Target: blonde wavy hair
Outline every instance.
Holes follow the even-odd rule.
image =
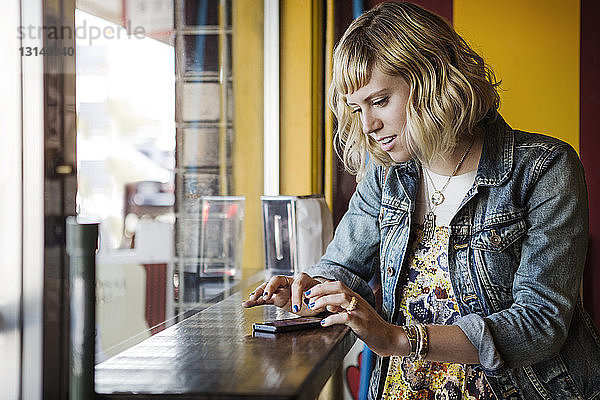
[[[394,165],[393,161],[372,138],[362,132],[360,116],[352,113],[346,102],[346,96],[369,83],[373,68],[377,67],[385,74],[402,77],[409,84],[410,92],[406,108],[406,124],[402,138],[408,151],[426,165],[435,159],[453,150],[462,134],[472,135],[478,124],[487,116],[495,115],[499,106],[498,83],[493,72],[480,56],[465,42],[444,19],[411,3],[388,2],[379,5],[353,21],[336,46],[333,58],[333,77],[329,92],[329,105],[337,119],[337,127],[335,135],[336,151],[342,160],[347,171],[357,175],[357,181],[362,178],[366,166],[367,152],[379,165]]]

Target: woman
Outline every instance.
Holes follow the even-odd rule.
[[[273,304],[304,316],[329,311],[321,325],[346,324],[379,356],[370,383],[370,398],[434,399],[600,399],[600,357],[598,333],[581,307],[579,290],[585,259],[588,232],[587,201],[583,169],[573,148],[551,137],[512,130],[497,113],[499,102],[494,75],[484,62],[444,20],[410,3],[384,3],[353,21],[335,49],[330,104],[338,120],[337,139],[346,168],[359,176],[359,185],[329,247],[319,263],[295,277],[276,276],[256,289],[243,306]],[[383,302],[379,313],[373,308],[374,296],[367,282],[380,271]]]

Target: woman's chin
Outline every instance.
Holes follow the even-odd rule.
[[[404,151],[390,151],[392,152],[388,152],[388,154],[392,160],[396,163],[400,163],[405,162],[413,158],[408,152]]]

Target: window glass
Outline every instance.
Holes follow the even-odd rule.
[[[140,33],[145,27],[118,24],[79,9],[76,13],[76,26],[78,30],[76,54],[76,82],[78,125],[77,136],[78,180],[77,206],[79,216],[100,221],[100,247],[97,258],[97,301],[96,324],[97,332],[96,361],[100,362],[151,334],[153,327],[173,315],[172,307],[167,307],[169,292],[169,271],[172,267],[172,234],[174,203],[175,134],[174,53],[172,45]]]
[[[79,217],[100,221],[100,246],[96,260],[96,363],[102,362],[205,307],[231,289],[249,266],[252,274],[263,266],[260,207],[262,188],[262,26],[261,1],[241,2],[226,0],[128,0],[123,8],[98,0],[78,0],[76,15],[77,152],[78,170],[77,212]],[[243,42],[235,40],[235,20],[239,21],[238,28],[250,35]],[[227,204],[217,200],[209,203],[204,196],[229,196]],[[242,65],[239,83],[235,82],[235,65]],[[237,120],[242,120],[244,129],[236,130]]]

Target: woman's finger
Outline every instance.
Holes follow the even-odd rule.
[[[307,298],[319,297],[330,294],[344,292],[349,293],[353,292],[345,286],[342,282],[338,281],[327,281],[314,286],[304,293]]]
[[[328,306],[336,306],[343,309],[347,308],[350,303],[352,296],[345,293],[337,293],[321,296],[315,297],[311,297],[308,306],[311,310],[315,310],[322,309]]]
[[[246,308],[264,304],[262,297],[264,289],[268,282],[264,282],[264,283],[257,287],[254,291],[249,294],[248,299],[248,300],[242,303],[242,306]]]
[[[272,295],[280,288],[287,288],[291,287],[292,282],[293,278],[281,275],[277,275],[272,277],[268,282],[264,288],[262,295],[263,299],[266,301],[270,300]]]
[[[251,293],[249,295],[249,300],[255,300],[261,297],[262,297],[264,289],[268,282],[264,282],[259,286]]]
[[[242,303],[242,306],[246,308],[262,305],[266,304],[266,302],[262,296],[257,296],[259,297],[251,298],[250,298],[246,301]]]
[[[295,277],[293,283],[291,287],[291,297],[292,311],[295,313],[299,312],[304,304],[302,300],[304,291],[315,285],[320,283],[305,273],[301,273]]]
[[[331,305],[327,305],[326,308],[327,311],[333,313],[337,313],[344,312],[345,310],[339,306]]]
[[[325,327],[333,325],[342,324],[346,324],[349,320],[349,316],[347,313],[343,312],[341,313],[333,314],[327,317],[321,321],[321,325]]]

